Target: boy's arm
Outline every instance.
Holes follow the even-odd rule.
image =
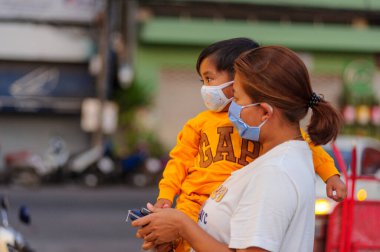
[[[315,146],[311,141],[306,133],[301,129],[301,133],[302,133],[304,139],[307,141],[312,152],[312,155],[315,172],[320,176],[322,180],[326,183],[329,178],[335,175],[341,176],[339,172],[335,166],[333,158],[320,146]]]
[[[199,147],[199,142],[200,136],[199,132],[196,128],[195,120],[189,120],[185,125],[182,130],[178,135],[177,139],[177,143],[170,153],[170,159],[165,168],[163,173],[163,177],[159,183],[159,194],[157,199],[166,199],[173,202],[174,196],[179,194],[181,185],[186,176],[187,176],[188,168],[194,164],[195,158],[198,153]]]
[[[320,146],[315,146],[314,144],[310,143],[309,144],[310,148],[312,152],[313,160],[315,171],[321,178],[325,183],[326,183],[329,178],[335,175],[341,176],[335,165],[333,158]]]
[[[347,194],[347,190],[346,186],[340,178],[340,174],[335,165],[333,158],[320,146],[316,146],[311,142],[306,133],[301,130],[304,138],[309,144],[312,154],[315,172],[317,173],[326,184],[326,193],[328,197],[338,202],[339,202],[346,198]]]

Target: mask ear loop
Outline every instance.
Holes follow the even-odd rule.
[[[239,115],[239,119],[242,120],[241,117],[241,112],[243,108],[255,106],[262,104],[260,103],[254,103],[252,104],[241,106],[241,109]],[[273,108],[270,104],[266,103],[267,104],[269,108],[271,113],[273,113]],[[265,120],[261,123],[260,123],[258,127],[261,127],[269,118]]]
[[[266,104],[269,106],[271,114],[272,112],[273,114],[273,108],[270,104]]]
[[[228,81],[230,82],[223,83],[219,85],[214,86],[210,86],[204,85],[203,86],[208,89],[219,89],[221,90],[233,84],[235,82],[233,81]]]
[[[264,104],[267,104],[268,108],[269,106],[270,113],[273,113],[273,108],[270,104],[266,103]],[[267,118],[267,119],[263,121],[260,125],[260,126],[268,120],[270,118]]]
[[[218,86],[216,86],[215,85],[215,89],[217,89],[220,95],[224,97],[226,99],[226,103],[223,105],[225,106],[230,102],[232,101],[233,97],[229,98],[224,94],[223,89],[227,87],[228,87],[234,83],[234,81],[230,81]],[[214,87],[214,86],[212,86],[210,87]]]
[[[244,108],[256,106],[261,104],[259,103],[252,103],[254,104],[250,104],[242,106],[241,107],[239,115],[240,120],[241,118],[241,113]]]
[[[219,86],[215,86],[219,88],[218,89],[219,95],[225,98],[225,102],[224,103],[218,111],[215,112],[219,112],[221,111],[232,101],[234,97],[229,98],[224,94],[223,89],[230,86],[235,82],[233,81],[229,81],[231,82],[227,82]]]

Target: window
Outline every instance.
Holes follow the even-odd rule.
[[[352,156],[352,155],[351,151],[343,151],[341,150],[340,152],[348,170],[347,172],[350,171]],[[326,150],[326,151],[334,160],[335,165],[339,171],[340,172],[342,172],[342,168],[339,166],[339,162],[338,162],[336,157],[331,149]]]
[[[380,150],[375,149],[371,148],[367,148],[363,151],[362,166],[362,175],[369,176],[374,176],[380,169]]]

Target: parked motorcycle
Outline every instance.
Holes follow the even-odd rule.
[[[121,158],[121,162],[122,180],[128,184],[139,187],[144,187],[152,185],[156,185],[161,178],[162,171],[167,162],[164,158],[160,159],[153,157],[151,157],[146,153],[142,151],[137,151],[122,159]]]
[[[9,225],[8,214],[9,205],[6,197],[1,197],[0,210],[0,252],[35,252],[30,247],[22,235],[22,234],[17,231]],[[19,214],[19,218],[22,223],[26,224],[30,224],[30,220],[29,210],[24,206],[20,208]]]
[[[114,180],[119,176],[118,171],[115,160],[107,153],[106,148],[100,145],[98,145],[77,155],[72,157],[69,161],[67,167],[68,172],[73,179],[78,181],[86,186],[91,187],[96,187],[100,185],[105,184]]]
[[[42,182],[57,182],[63,179],[63,168],[67,162],[70,154],[65,142],[61,137],[55,137],[50,139],[48,148],[43,156],[27,151],[18,151],[5,155],[5,164],[9,178],[11,183],[29,186],[39,185]]]

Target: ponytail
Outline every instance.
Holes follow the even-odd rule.
[[[339,132],[342,125],[343,121],[341,114],[329,103],[324,100],[320,97],[317,97],[320,99],[316,102],[312,102],[308,105],[312,110],[312,115],[307,130],[309,136],[312,142],[316,145],[321,145],[326,144],[332,140],[335,140]],[[315,94],[313,92],[312,99]]]

